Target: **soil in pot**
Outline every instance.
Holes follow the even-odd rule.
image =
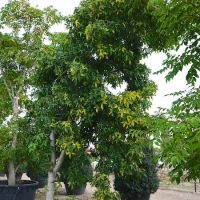
[[[21,183],[14,186],[8,186],[8,185],[7,181],[0,181],[0,200],[34,200],[35,198],[35,194],[38,184],[39,183],[35,181],[31,181],[27,180],[28,181],[22,181]]]

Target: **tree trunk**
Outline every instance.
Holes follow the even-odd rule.
[[[8,185],[13,186],[16,184],[16,172],[13,160],[11,160],[10,162],[9,160],[8,169]],[[13,120],[17,119],[17,118],[19,114],[19,99],[16,95],[14,98],[13,96]],[[16,148],[18,132],[17,128],[15,131],[16,131],[13,135],[12,143],[11,148],[13,150],[17,149]]]
[[[48,173],[48,183],[47,187],[46,200],[54,200],[55,188],[56,174],[59,170],[64,160],[65,155],[65,151],[63,150],[60,155],[57,162],[56,161],[56,155],[55,138],[55,134],[53,130],[52,130],[50,134],[51,146],[51,162],[52,166],[49,172]]]
[[[55,134],[53,130],[52,130],[50,134],[50,138],[51,144],[50,142],[51,154],[51,166],[52,164],[50,171],[48,173],[48,186],[46,196],[46,200],[54,200],[55,187],[55,183],[56,173],[54,173],[54,170],[53,170],[55,166],[56,161],[55,144]]]
[[[52,172],[48,172],[48,183],[47,188],[48,186],[46,196],[46,200],[54,200],[55,189],[55,185],[56,175],[52,170]]]
[[[16,95],[13,99],[13,118],[16,119],[18,117],[19,113],[19,97],[17,96]]]
[[[9,86],[9,85],[6,80],[7,79],[3,79],[4,84],[7,90],[11,101],[12,101],[13,118],[14,122],[16,120],[18,116],[20,111],[19,104],[19,97],[18,95],[20,91],[22,88],[19,89],[17,93],[15,93],[12,86]],[[12,160],[10,160],[8,164],[8,176],[7,174],[8,181],[8,185],[10,185],[12,186],[16,184],[16,173],[17,169],[15,169],[14,161]],[[18,133],[17,127],[13,136],[11,147],[11,149],[14,150],[16,149]]]
[[[10,186],[14,186],[16,183],[16,176],[15,169],[13,161],[10,161],[8,165],[8,185]]]

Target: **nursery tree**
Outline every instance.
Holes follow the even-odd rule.
[[[199,73],[200,69],[199,56],[199,43],[200,39],[199,34],[199,29],[200,25],[199,18],[200,1],[188,1],[182,0],[178,1],[174,0],[167,1],[163,0],[152,0],[149,5],[153,10],[153,14],[154,18],[157,22],[157,33],[165,39],[163,45],[157,44],[154,48],[158,50],[161,50],[167,53],[167,59],[164,61],[163,68],[160,72],[168,71],[167,72],[166,80],[172,80],[184,67],[189,69],[186,76],[186,80],[191,87],[186,91],[172,94],[179,97],[173,104],[171,109],[160,113],[160,116],[156,120],[158,131],[156,136],[158,143],[161,147],[161,151],[160,155],[162,160],[172,168],[171,175],[173,179],[179,182],[181,177],[185,176],[188,180],[199,178],[199,160],[194,158],[200,153],[198,146],[199,140],[199,105],[198,101],[199,95]]]
[[[107,187],[108,183],[100,184],[104,181],[108,181],[108,174],[114,171],[120,171],[121,174],[126,173],[131,173],[130,169],[133,168],[137,169],[138,160],[143,156],[142,147],[146,141],[148,134],[145,123],[144,117],[146,109],[150,106],[150,99],[155,91],[155,86],[148,78],[149,71],[145,65],[140,62],[142,58],[148,54],[151,50],[145,44],[153,33],[154,22],[151,21],[151,17],[146,8],[147,1],[93,1],[85,0],[75,11],[73,15],[68,18],[67,23],[69,30],[67,34],[56,34],[51,36],[51,44],[43,47],[43,51],[41,51],[40,60],[35,73],[35,89],[31,123],[42,130],[43,134],[49,137],[50,132],[53,134],[57,145],[51,148],[52,163],[49,174],[53,179],[49,179],[49,189],[47,195],[47,199],[53,199],[55,186],[56,172],[55,167],[57,164],[55,155],[55,151],[59,151],[62,159],[62,152],[65,152],[69,158],[77,154],[79,150],[88,147],[89,143],[94,143],[97,153],[100,157],[98,168],[99,176],[95,177],[94,182],[97,187],[96,199],[115,198],[109,191]],[[116,96],[109,92],[105,85],[110,84],[115,87],[124,82],[128,83],[127,89],[123,93]],[[122,148],[125,141],[129,141],[125,149]]]
[[[141,90],[125,92],[117,96],[112,95],[106,88],[104,79],[100,73],[90,65],[85,64],[75,61],[70,61],[71,52],[67,51],[69,43],[68,34],[55,34],[53,39],[52,44],[44,48],[41,62],[36,70],[35,77],[35,86],[36,90],[34,94],[35,101],[32,104],[32,109],[29,109],[30,121],[31,127],[36,129],[37,137],[39,132],[42,138],[48,138],[51,133],[53,147],[51,150],[52,161],[49,172],[48,188],[47,199],[53,199],[55,186],[56,175],[66,154],[70,158],[75,156],[88,147],[91,142],[95,145],[96,152],[100,156],[99,167],[99,172],[108,174],[120,169],[122,173],[128,172],[130,166],[137,168],[138,161],[142,155],[142,148],[148,136],[145,125],[144,119],[145,110],[149,105],[149,99],[155,93],[155,88],[154,84],[150,82]],[[126,149],[122,148],[123,142],[128,141],[126,144]],[[61,152],[56,162],[56,153]],[[68,63],[65,58],[69,58]],[[97,185],[99,180],[96,180]],[[101,195],[100,190],[98,195]]]
[[[16,154],[18,139],[20,133],[18,123],[21,113],[23,113],[24,104],[23,103],[27,93],[26,93],[30,83],[29,82],[34,66],[38,51],[50,27],[59,21],[59,17],[56,17],[56,11],[51,8],[47,8],[42,11],[36,8],[31,7],[28,1],[24,0],[11,0],[0,10],[0,26],[3,28],[9,28],[10,33],[5,34],[1,34],[0,43],[1,43],[0,56],[0,96],[1,94],[0,102],[1,106],[0,111],[0,118],[1,126],[0,124],[1,136],[5,139],[1,146],[1,158],[5,161],[3,164],[8,166],[8,185],[15,185],[15,175],[20,163],[16,159]],[[6,125],[2,122],[9,116],[11,116]]]
[[[156,192],[158,188],[159,184],[156,167],[157,163],[153,161],[154,156],[153,153],[154,155],[152,148],[151,150],[144,147],[143,146],[143,150],[145,154],[145,156],[141,162],[139,164],[141,168],[141,170],[139,174],[138,171],[134,172],[135,169],[132,169],[133,171],[131,175],[127,175],[121,176],[117,174],[115,174],[114,187],[120,194],[122,200],[126,199],[127,200],[147,200],[150,198],[150,194]]]
[[[156,120],[154,126],[158,130],[154,132],[157,143],[156,144],[160,146],[160,155],[161,161],[165,164],[169,166],[171,170],[170,175],[173,181],[180,183],[181,178],[189,180],[195,180],[199,178],[200,171],[199,170],[200,163],[198,158],[200,154],[199,140],[200,132],[199,130],[200,126],[200,117],[199,113],[200,109],[200,105],[199,101],[200,93],[199,88],[193,88],[188,92],[181,92],[175,95],[180,97],[172,103],[172,108],[168,110],[164,110]]]

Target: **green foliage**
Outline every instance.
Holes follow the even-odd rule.
[[[7,124],[5,125],[1,125],[0,128],[0,150],[1,148],[0,154],[1,158],[0,165],[1,170],[7,173],[7,167],[10,160],[14,160],[13,161],[17,167],[17,170],[20,171],[25,167],[27,158],[28,158],[28,149],[23,147],[26,142],[26,137],[23,133],[23,128],[21,127],[22,121],[21,117],[17,119],[19,120],[7,122]],[[10,143],[12,142],[13,136],[16,132],[16,128],[18,132],[18,141],[17,148],[14,149],[10,147]]]
[[[94,194],[94,198],[98,200],[108,199],[109,200],[118,200],[120,198],[117,192],[111,192],[110,189],[110,183],[109,176],[107,174],[99,173],[100,174],[96,174],[93,180],[93,186],[97,187],[96,188],[96,190]]]
[[[194,180],[198,178],[200,173],[199,169],[200,163],[198,158],[200,154],[199,141],[200,131],[199,133],[200,123],[200,114],[199,116],[200,106],[199,99],[200,97],[199,88],[193,88],[188,92],[182,93],[180,97],[174,102],[171,109],[166,111],[162,113],[160,117],[156,119],[155,127],[157,127],[157,134],[155,134],[157,143],[161,148],[160,151],[160,157],[164,164],[168,165],[171,169],[170,175],[172,179],[178,183],[180,183],[180,178],[184,177],[189,180]]]
[[[146,111],[150,105],[151,97],[155,94],[156,86],[148,79],[149,71],[145,65],[141,63],[142,58],[148,55],[151,50],[146,44],[154,33],[155,22],[147,8],[147,1],[129,0],[112,1],[98,0],[85,0],[67,20],[68,33],[49,34],[48,30],[52,24],[59,22],[60,18],[53,9],[48,8],[43,11],[31,7],[27,0],[13,0],[3,8],[0,14],[1,25],[10,27],[13,33],[5,36],[4,42],[6,45],[0,56],[2,65],[1,72],[1,78],[7,77],[8,85],[14,85],[19,98],[20,108],[26,105],[27,111],[26,123],[30,126],[24,129],[28,155],[32,155],[34,159],[30,159],[30,162],[38,163],[39,159],[45,162],[50,153],[48,138],[51,130],[55,131],[57,153],[64,149],[69,159],[75,160],[67,174],[70,181],[70,185],[74,186],[78,183],[72,178],[79,177],[81,162],[85,161],[80,153],[92,142],[95,146],[96,154],[100,158],[97,170],[98,175],[94,179],[94,183],[97,187],[96,199],[117,199],[117,195],[110,192],[108,178],[104,175],[117,171],[124,175],[130,174],[133,169],[138,169],[138,163],[144,156],[142,149],[149,135],[146,123]],[[124,82],[128,85],[126,91],[116,96],[107,90],[106,85],[110,83],[114,88]],[[31,101],[25,98],[26,92],[30,84],[32,88]],[[47,34],[51,42],[49,45],[44,45],[43,40]],[[74,164],[80,162],[80,167]],[[45,157],[40,156],[41,151]],[[7,90],[7,97],[10,91]]]
[[[34,42],[39,42],[36,46],[41,43],[41,39],[49,32],[49,28],[54,24],[59,23],[61,20],[61,16],[56,10],[51,7],[43,8],[45,9],[41,10],[37,8],[31,7],[30,2],[26,0],[9,0],[9,2],[1,9],[0,16],[1,22],[0,20],[0,25],[3,27],[8,27],[12,29],[12,33],[15,37],[19,37],[19,33],[21,30],[22,34],[22,35],[21,39],[29,43],[29,45]],[[26,49],[29,50],[34,50],[32,49]],[[27,44],[22,43],[25,45]],[[36,45],[32,46],[33,47]]]
[[[96,199],[117,199],[116,195],[110,192],[108,181],[104,175],[115,171],[119,171],[124,174],[129,173],[133,168],[137,168],[138,160],[143,158],[142,146],[146,145],[146,140],[149,136],[145,120],[146,111],[150,105],[151,98],[155,93],[156,88],[155,84],[148,79],[149,71],[145,65],[141,64],[141,59],[151,51],[146,45],[146,41],[153,32],[154,23],[151,18],[146,8],[146,1],[107,1],[101,0],[93,1],[85,0],[75,11],[73,15],[68,18],[67,25],[69,29],[69,33],[50,34],[51,45],[43,45],[38,55],[38,62],[35,69],[34,78],[32,83],[35,88],[33,95],[34,101],[30,107],[29,112],[30,125],[35,127],[36,133],[41,132],[48,137],[51,129],[55,131],[57,143],[57,153],[64,149],[69,159],[77,158],[82,150],[88,147],[91,142],[95,147],[96,154],[100,159],[97,168],[98,175],[94,179],[94,183],[97,188]],[[116,96],[109,92],[105,86],[110,83],[114,88],[124,82],[128,84],[127,90]],[[80,170],[78,165],[73,165],[70,176],[72,186],[77,184],[73,180],[74,174],[77,177]],[[44,152],[50,152],[48,147]],[[81,160],[76,162],[82,162],[82,157]]]
[[[200,69],[199,56],[199,31],[200,23],[199,18],[200,2],[194,0],[188,1],[182,0],[178,1],[174,0],[166,1],[168,0],[153,0],[149,2],[149,7],[152,11],[154,18],[157,22],[157,32],[163,39],[163,45],[157,44],[154,49],[167,53],[167,58],[164,62],[164,67],[158,73],[166,71],[167,73],[166,80],[168,81],[172,79],[181,71],[185,68],[188,68],[186,79],[188,83],[193,86],[196,84],[196,90],[194,87],[190,88],[187,92],[179,94],[179,98],[173,104],[171,109],[167,110],[161,111],[159,116],[155,117],[155,126],[157,129],[154,133],[156,140],[156,145],[160,146],[160,157],[163,162],[171,168],[171,174],[172,180],[176,180],[179,184],[181,177],[185,176],[188,180],[199,178],[199,162],[197,158],[199,155],[199,138],[199,88],[199,73]]]
[[[80,150],[79,154],[76,155],[78,156],[74,156],[71,158],[66,157],[64,162],[60,171],[61,179],[63,181],[72,188],[77,188],[82,186],[86,186],[86,183],[92,181],[93,171],[91,164],[91,162],[88,156],[85,152],[81,152]]]
[[[121,199],[133,200],[137,200],[142,199],[149,196],[152,193],[156,192],[158,188],[159,183],[157,175],[156,165],[153,160],[153,155],[152,150],[150,150],[144,149],[144,155],[145,153],[143,160],[140,161],[139,166],[139,170],[133,169],[132,170],[130,175],[125,175],[115,174],[115,179],[114,184],[115,190],[116,190],[120,193]]]
[[[26,140],[28,147],[28,156],[25,162],[26,164],[25,172],[27,173],[27,174],[32,180],[47,179],[48,175],[48,170],[50,165],[49,162],[49,156],[44,150],[44,146],[46,146],[42,143],[47,142],[48,142],[47,138],[43,138],[42,141],[34,140],[36,139],[32,136],[29,136],[29,138],[33,140],[32,142],[28,141],[28,143]],[[39,147],[40,144],[43,148]]]
[[[137,90],[142,88],[147,82],[148,75],[149,71],[146,66],[140,63],[141,58],[147,55],[152,50],[145,45],[154,31],[154,22],[147,8],[147,1],[127,0],[119,1],[94,0],[96,1],[86,0],[81,3],[80,7],[76,9],[73,15],[69,17],[67,25],[68,25],[71,44],[72,44],[69,48],[72,52],[72,58],[77,60],[80,62],[89,64],[101,74],[105,78],[105,82],[110,83],[114,88],[125,80],[128,84],[129,89]]]
[[[49,165],[45,165],[45,161],[44,159],[37,163],[30,159],[28,159],[28,163],[27,163],[25,171],[26,171],[27,176],[31,178],[32,180],[36,180],[47,179],[48,175],[48,169]],[[50,164],[47,161],[46,159],[46,163]]]
[[[27,92],[30,88],[32,74],[37,63],[37,56],[43,43],[45,37],[47,37],[50,27],[56,23],[60,22],[61,18],[55,10],[49,7],[43,10],[31,7],[29,1],[25,0],[10,0],[0,11],[0,28],[9,28],[10,33],[0,34],[0,46],[1,44],[0,53],[0,137],[1,141],[0,148],[1,166],[6,170],[9,162],[14,161],[15,172],[21,167],[18,167],[28,159],[28,144],[21,125],[23,119],[19,116],[25,111],[25,103],[28,98]],[[5,121],[8,116],[7,124]],[[23,145],[27,143],[27,147]]]
[[[157,22],[157,31],[162,37],[165,43],[164,45],[157,45],[157,49],[161,50],[167,53],[167,58],[164,62],[164,68],[159,72],[165,71],[169,72],[165,79],[169,80],[173,79],[178,72],[182,71],[184,67],[188,66],[189,69],[187,73],[186,79],[188,83],[193,85],[198,80],[199,76],[200,65],[199,60],[199,40],[200,42],[199,34],[200,20],[199,22],[200,2],[197,0],[186,1],[184,0],[172,0],[168,1],[164,0],[151,0],[150,3],[150,7],[154,9],[153,14]],[[172,50],[178,51],[178,53],[171,51]]]

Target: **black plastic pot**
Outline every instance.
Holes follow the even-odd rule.
[[[86,185],[78,187],[73,189],[65,182],[64,183],[67,195],[81,195],[85,193]]]
[[[42,177],[44,178],[33,178],[30,176],[28,176],[30,179],[38,182],[38,184],[37,188],[44,188],[47,184],[47,178]]]
[[[4,177],[6,174],[2,172],[0,172],[0,177]]]
[[[0,181],[0,200],[34,200],[35,198],[35,194],[38,184],[38,182],[36,181],[32,181],[26,180],[28,181],[22,181],[22,184],[17,185],[13,186],[8,186],[8,182],[6,181]]]

